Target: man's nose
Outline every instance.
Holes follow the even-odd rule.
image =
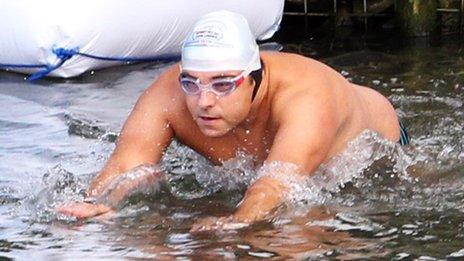
[[[217,96],[212,92],[208,90],[202,90],[199,95],[198,102],[199,107],[204,108],[210,107],[214,106],[217,100]]]

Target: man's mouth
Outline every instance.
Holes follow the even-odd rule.
[[[199,116],[200,119],[204,121],[211,121],[219,119],[219,117],[202,116]]]

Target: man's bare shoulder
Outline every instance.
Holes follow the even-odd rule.
[[[331,69],[329,66],[315,59],[298,54],[286,52],[274,52],[264,51],[266,52],[261,52],[261,56],[266,65],[271,66],[271,68],[276,69],[283,71],[292,70],[290,71],[298,72],[302,70],[308,73],[312,71],[315,75],[321,70]],[[311,71],[307,71],[308,69],[312,69]]]
[[[342,85],[346,85],[347,81],[342,75],[332,68],[314,59],[291,53],[272,53],[268,52],[262,54],[265,65],[269,74],[272,92],[279,93],[279,97],[286,93],[291,95],[295,93],[307,93],[311,88],[313,94],[316,92],[320,92],[329,91],[330,86]]]
[[[283,91],[273,99],[272,113],[274,117],[280,121],[299,120],[316,117],[328,117],[333,118],[337,117],[336,112],[337,105],[334,98],[333,100],[329,91],[314,91],[309,88],[299,88],[295,91]]]
[[[299,54],[287,52],[283,52],[267,51],[263,51],[259,53],[263,59],[267,60],[269,59],[274,60],[285,59],[283,60],[296,59],[298,60],[301,59],[305,60],[312,59]]]
[[[282,122],[290,120],[303,120],[310,115],[313,117],[329,117],[336,118],[337,99],[336,98],[339,94],[338,86],[342,85],[344,86],[349,83],[343,77],[330,67],[316,60],[296,54],[288,53],[263,53],[264,62],[269,65],[271,86],[270,89],[271,104],[273,118],[278,122]]]

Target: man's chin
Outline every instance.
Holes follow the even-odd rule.
[[[200,126],[200,130],[205,136],[214,138],[217,137],[221,137],[225,135],[229,130],[230,129],[225,129],[217,130],[219,129],[202,128]]]

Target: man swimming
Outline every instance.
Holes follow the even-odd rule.
[[[163,175],[157,170],[147,177],[109,192],[107,188],[124,173],[140,165],[158,163],[170,141],[175,138],[204,156],[216,165],[236,156],[239,150],[254,156],[257,164],[262,166],[274,162],[294,163],[300,176],[310,175],[322,164],[345,149],[348,142],[356,137],[365,129],[369,129],[392,141],[397,141],[404,138],[394,109],[388,100],[374,90],[350,83],[339,73],[327,66],[310,58],[288,53],[260,52],[246,20],[242,15],[224,11],[204,15],[195,25],[183,44],[181,62],[170,67],[142,94],[123,127],[115,149],[104,168],[91,184],[87,193],[97,201],[68,204],[59,209],[63,213],[81,218],[90,217],[112,211],[114,203],[120,201],[135,186],[158,183]],[[248,188],[240,204],[231,216],[217,219],[200,220],[191,231],[219,229],[230,223],[249,223],[266,218],[281,203],[288,188],[279,176],[288,173],[280,173],[278,169],[262,168],[260,177]]]

